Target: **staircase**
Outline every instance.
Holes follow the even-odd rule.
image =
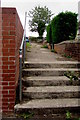
[[[75,81],[75,80],[71,83],[69,78],[65,77],[64,74],[67,71],[72,71],[75,73],[79,73],[80,71],[80,64],[79,62],[65,61],[59,61],[55,62],[46,62],[48,63],[40,62],[25,62],[25,66],[23,70],[23,79],[22,77],[24,89],[23,90],[23,100],[21,104],[19,104],[15,105],[15,111],[17,114],[30,112],[28,113],[32,113],[35,115],[32,117],[34,120],[39,119],[39,120],[52,119],[59,119],[64,120],[66,117],[66,111],[70,111],[71,114],[72,112],[72,117],[78,117],[80,114],[79,115],[80,109],[80,84],[79,80]]]

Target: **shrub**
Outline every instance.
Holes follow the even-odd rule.
[[[54,17],[51,23],[52,35],[52,37],[53,43],[57,43],[61,42],[65,40],[75,39],[77,31],[77,14],[75,13],[70,12],[66,12],[64,13],[63,12],[59,13],[55,18]]]
[[[52,43],[52,34],[50,33],[52,33],[51,29],[51,25],[50,23],[47,27],[47,37],[46,38],[48,43]]]

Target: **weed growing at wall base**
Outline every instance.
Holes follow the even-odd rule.
[[[24,113],[17,115],[15,115],[19,118],[23,118],[27,120],[27,119],[31,118],[34,114],[35,113],[31,113],[27,112],[28,113]]]

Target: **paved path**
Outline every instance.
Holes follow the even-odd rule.
[[[50,50],[46,48],[42,48],[42,44],[38,43],[31,43],[31,47],[30,50],[28,50],[26,57],[27,62],[48,62],[61,61],[66,61],[64,60],[69,61],[73,61],[73,59],[69,58],[62,57],[61,55],[51,52]]]

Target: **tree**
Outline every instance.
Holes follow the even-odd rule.
[[[42,36],[45,30],[46,24],[50,22],[50,18],[52,15],[50,10],[45,6],[44,7],[36,6],[35,8],[30,11],[29,12],[29,16],[32,17],[32,20],[29,20],[30,31],[34,32],[33,31],[40,33],[39,34],[39,36]]]
[[[45,23],[43,21],[39,21],[38,24],[37,30],[39,34],[39,37],[42,37],[45,30]]]

